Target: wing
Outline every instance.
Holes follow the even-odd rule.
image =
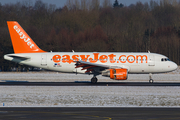
[[[93,73],[100,74],[102,70],[103,71],[107,69],[117,68],[121,68],[122,67],[114,66],[113,66],[102,64],[93,63],[89,62],[81,61],[77,61],[75,65],[77,66],[74,68],[78,68],[82,67],[81,71],[82,70],[86,70],[85,74],[86,73]]]

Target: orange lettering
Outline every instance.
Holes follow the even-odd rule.
[[[78,61],[78,59],[79,55],[73,55],[72,58],[73,60]]]
[[[110,59],[110,63],[115,63],[116,61],[115,62],[114,57],[115,57],[117,56],[113,54],[109,54],[111,55],[108,55]]]
[[[99,53],[93,53],[94,55],[94,59],[91,58],[88,60],[92,63],[94,63],[98,61],[98,57]]]
[[[71,60],[69,55],[64,55],[62,56],[63,58],[62,62],[65,63],[66,63],[66,62],[70,64],[70,63],[74,61],[72,60]]]
[[[57,63],[58,62],[60,62],[61,56],[59,55],[54,55],[52,59],[53,61]]]
[[[80,55],[80,56],[82,60],[83,61],[87,61],[87,60],[90,55],[87,55],[85,58],[85,55]]]
[[[138,60],[137,60],[140,56],[141,58],[141,63],[143,63],[143,57],[146,57],[146,64],[148,59],[146,55],[136,55],[136,63],[138,63]]]
[[[131,55],[130,54],[127,58],[127,61],[130,63],[134,63],[135,59],[135,56]],[[133,57],[134,58],[133,61],[129,61],[129,57]]]
[[[122,63],[126,63],[126,61],[121,61],[121,57],[126,57],[126,55],[121,55],[119,58],[120,62]]]
[[[101,55],[99,58],[99,53],[93,53],[94,57],[92,58],[90,58],[88,57],[90,57],[90,55],[72,55],[72,60],[70,55],[63,55],[62,58],[62,62],[65,63],[66,63],[66,62],[70,64],[71,63],[75,61],[78,61],[80,56],[83,61],[87,61],[88,59],[89,58],[89,59],[89,62],[94,63],[96,63],[98,60],[98,58],[101,63],[106,63],[109,56],[110,61],[110,63],[115,63],[116,61],[115,59],[116,55],[112,54],[108,55],[108,56],[106,55]],[[119,61],[117,61],[118,64],[120,60],[121,63],[126,63],[126,62],[130,63],[134,63],[136,60],[136,63],[138,63],[138,59],[140,56],[141,62],[142,64],[145,59],[146,63],[148,63],[148,59],[147,55],[135,55],[137,56],[132,55],[126,56],[127,55],[122,55],[119,57]],[[61,56],[59,55],[54,55],[52,59],[53,61],[57,63],[61,61]]]
[[[101,63],[106,63],[108,58],[109,57],[105,55],[101,55],[100,58],[99,58]],[[105,60],[104,61],[104,59],[105,59]]]

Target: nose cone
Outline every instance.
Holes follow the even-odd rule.
[[[178,65],[177,64],[173,62],[170,67],[171,67],[172,72],[173,71],[177,69],[178,67]]]

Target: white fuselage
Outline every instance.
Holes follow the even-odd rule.
[[[79,61],[80,60],[98,64],[108,65],[115,68],[117,67],[124,68],[128,69],[128,73],[136,74],[155,73],[160,73],[169,72],[174,70],[177,68],[177,64],[171,61],[165,56],[160,54],[152,53],[138,53],[118,52],[109,53],[107,52],[99,52],[97,53],[87,52],[45,52],[43,53],[33,53],[13,54],[8,54],[4,56],[5,59],[11,61],[30,66],[37,67],[49,70],[55,71],[72,73],[73,72],[81,73],[85,73],[85,70],[81,70],[81,68],[75,68],[75,61]],[[18,57],[25,57],[29,59],[24,60],[18,59]],[[16,58],[14,58],[10,56],[19,56]]]

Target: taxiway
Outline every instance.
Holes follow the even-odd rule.
[[[93,107],[89,108],[74,108],[68,107],[70,108],[63,108],[65,107],[59,108],[48,108],[50,107],[36,108],[31,107],[29,108],[0,108],[0,119],[9,120],[13,119],[20,120],[25,120],[23,119],[30,120],[34,119],[37,120],[50,120],[48,119],[55,120],[59,119],[64,120],[70,119],[77,120],[121,120],[119,119],[127,120],[131,119],[136,120],[146,119],[161,120],[167,120],[171,119],[176,120],[180,119],[180,108],[97,108]]]

